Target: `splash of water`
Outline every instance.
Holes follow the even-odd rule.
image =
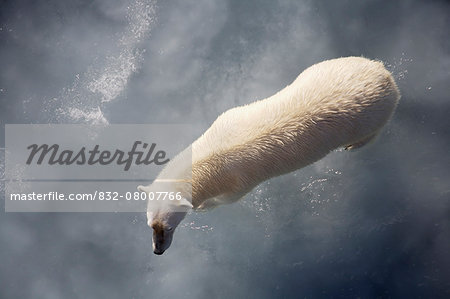
[[[408,58],[405,53],[402,53],[400,58],[395,60],[393,63],[387,63],[386,66],[389,71],[393,74],[394,78],[398,81],[403,81],[406,77],[408,73],[407,67],[413,62],[413,58]]]
[[[8,164],[8,178],[6,178],[6,156],[11,153],[4,148],[0,148],[0,193],[3,194],[7,190],[6,183],[7,180],[14,181],[16,182],[15,187],[18,193],[22,192],[29,187],[29,183],[22,181],[22,177],[26,170],[24,165],[14,165]]]
[[[0,148],[0,190],[1,194],[4,194],[6,186],[5,177],[5,150],[4,148]]]
[[[259,217],[271,210],[270,201],[271,203],[271,197],[267,196],[268,192],[268,188],[270,188],[270,181],[265,183],[264,183],[257,186],[254,191],[251,192],[250,196],[244,200],[240,200],[240,204],[249,208],[255,213],[255,217]]]
[[[4,181],[5,179],[5,148],[0,148],[0,181]],[[1,191],[3,191],[3,189],[0,190]]]
[[[215,229],[211,226],[207,225],[199,225],[194,221],[190,221],[192,222],[184,223],[179,227],[185,228],[189,228],[193,230],[197,230],[205,232],[212,231]]]
[[[89,70],[82,74],[77,74],[72,85],[63,89],[60,96],[47,101],[43,112],[49,122],[65,123],[64,122],[74,123],[105,124],[109,123],[102,110],[106,104],[118,98],[125,89],[131,75],[139,70],[143,62],[143,56],[144,50],[140,48],[140,44],[143,39],[148,36],[156,19],[155,12],[156,0],[136,0],[127,7],[127,25],[124,31],[119,36],[117,43],[117,54],[106,56],[104,66],[91,66]]]

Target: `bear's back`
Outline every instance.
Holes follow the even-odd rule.
[[[193,145],[193,162],[197,162],[214,154],[223,153],[267,135],[273,136],[278,131],[293,130],[292,134],[297,134],[309,130],[314,130],[315,123],[322,123],[317,129],[328,130],[330,147],[337,147],[359,139],[382,127],[391,116],[399,97],[398,89],[390,73],[386,70],[381,62],[374,61],[360,57],[347,57],[324,61],[308,68],[299,75],[293,83],[269,98],[231,109],[220,115],[207,131]]]

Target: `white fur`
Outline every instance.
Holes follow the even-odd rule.
[[[186,200],[176,203],[156,205],[150,201],[148,209],[149,224],[160,219],[170,219],[171,213],[181,211],[171,225],[181,221],[190,207],[197,209],[205,209],[237,200],[259,183],[271,177],[289,172],[305,166],[318,160],[334,149],[344,146],[348,149],[357,148],[373,140],[392,115],[400,97],[398,89],[390,73],[386,70],[381,62],[373,61],[360,57],[348,57],[325,61],[312,66],[301,73],[293,83],[269,98],[231,109],[220,115],[207,131],[189,147],[168,164],[152,185],[145,187],[140,186],[139,190],[149,192],[155,185],[164,183],[168,191],[181,192]],[[185,201],[192,201],[193,206],[188,205]],[[188,158],[192,152],[192,161]]]

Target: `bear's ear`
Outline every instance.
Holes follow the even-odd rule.
[[[150,186],[144,186],[140,185],[137,187],[138,191],[145,192],[147,192],[147,194],[150,190]]]
[[[185,198],[184,197],[180,200],[176,200],[175,202],[176,202],[178,206],[182,207],[186,207],[187,208],[192,209],[193,207],[192,203]]]

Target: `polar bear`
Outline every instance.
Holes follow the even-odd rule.
[[[190,209],[205,210],[219,205],[236,201],[264,180],[299,169],[320,159],[337,148],[354,149],[361,147],[374,139],[393,114],[400,97],[398,88],[390,72],[385,69],[382,62],[370,60],[362,57],[346,57],[321,62],[306,69],[297,77],[295,81],[271,97],[231,109],[221,114],[208,130],[189,147],[170,162],[151,185],[138,187],[139,191],[150,192],[163,183],[166,191],[181,192],[183,199],[156,203],[150,200],[147,213],[148,223],[153,229],[153,249],[155,254],[161,254],[170,246],[175,229]],[[192,162],[189,156],[192,152]]]

